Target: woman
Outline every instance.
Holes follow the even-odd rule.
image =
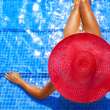
[[[80,25],[80,19],[82,22],[84,31],[85,32],[94,34],[100,37],[101,37],[101,32],[98,24],[95,18],[91,8],[90,6],[91,0],[74,0],[74,4],[75,4],[73,8],[68,21],[65,28],[64,33],[64,38],[68,37],[70,35],[78,33],[83,32],[83,30],[81,30],[79,29]],[[46,98],[47,97],[55,91],[55,89],[51,82],[51,81],[43,88],[41,89],[35,86],[31,85],[26,82],[20,77],[19,73],[15,72],[7,72],[10,74],[6,74],[6,76],[5,77],[11,82],[21,86],[23,88],[31,95],[37,99],[41,100]]]

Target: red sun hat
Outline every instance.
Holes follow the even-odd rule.
[[[110,46],[106,41],[99,37],[95,35],[87,33],[81,33],[77,34],[71,35],[70,36],[64,39],[57,44],[52,51],[50,56],[49,59],[49,66],[48,64],[49,75],[52,83],[56,90],[64,97],[69,100],[76,102],[83,103],[87,103],[96,101],[103,97],[110,89]]]

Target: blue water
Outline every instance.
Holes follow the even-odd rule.
[[[83,104],[73,102],[68,100],[63,97],[56,91],[45,99],[40,101],[36,99],[31,96],[25,91],[20,87],[9,82],[5,77],[5,72],[12,71],[19,72],[22,78],[27,82],[40,88],[44,87],[50,80],[48,73],[48,59],[50,54],[52,50],[55,46],[63,37],[63,31],[71,11],[73,5],[72,0],[1,0],[0,3],[0,110],[57,110],[110,110],[110,91],[102,98],[96,102]],[[110,45],[110,0],[93,0],[91,7],[98,22],[101,29],[103,39],[107,41]]]

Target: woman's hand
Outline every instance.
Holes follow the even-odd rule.
[[[10,74],[5,73],[5,77],[11,82],[17,84],[19,84],[21,78],[19,73],[17,72],[7,72]]]

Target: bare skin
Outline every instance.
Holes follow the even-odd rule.
[[[94,34],[100,37],[101,37],[101,32],[98,24],[95,18],[91,8],[90,6],[91,0],[74,0],[74,2],[75,4],[73,9],[72,10],[69,18],[64,31],[64,38],[68,37],[69,35],[76,34],[78,31],[80,24],[80,19],[82,20],[83,28],[85,32]]]
[[[8,72],[8,75],[6,72],[5,75],[6,73],[5,77],[11,82],[15,84],[19,85],[23,88],[31,95],[37,99],[41,100],[46,98],[47,97],[52,93],[56,90],[55,89],[51,82],[51,81],[42,89],[39,88],[35,86],[31,85],[25,81],[21,78],[19,73],[17,72]]]
[[[85,32],[94,34],[99,36],[100,38],[101,36],[101,34],[99,26],[95,18],[91,8],[90,6],[91,0],[74,0],[74,8],[73,8],[67,23],[64,31],[64,38],[68,37],[69,35],[76,34],[79,28],[80,22],[80,18],[82,19],[83,27]],[[47,97],[56,90],[52,84],[51,80],[46,86],[41,89],[35,86],[31,85],[26,82],[21,78],[19,73],[17,72],[7,72],[9,73],[5,75],[5,76],[9,81],[15,84],[19,85],[23,88],[31,95],[37,99],[41,100],[46,98]]]

